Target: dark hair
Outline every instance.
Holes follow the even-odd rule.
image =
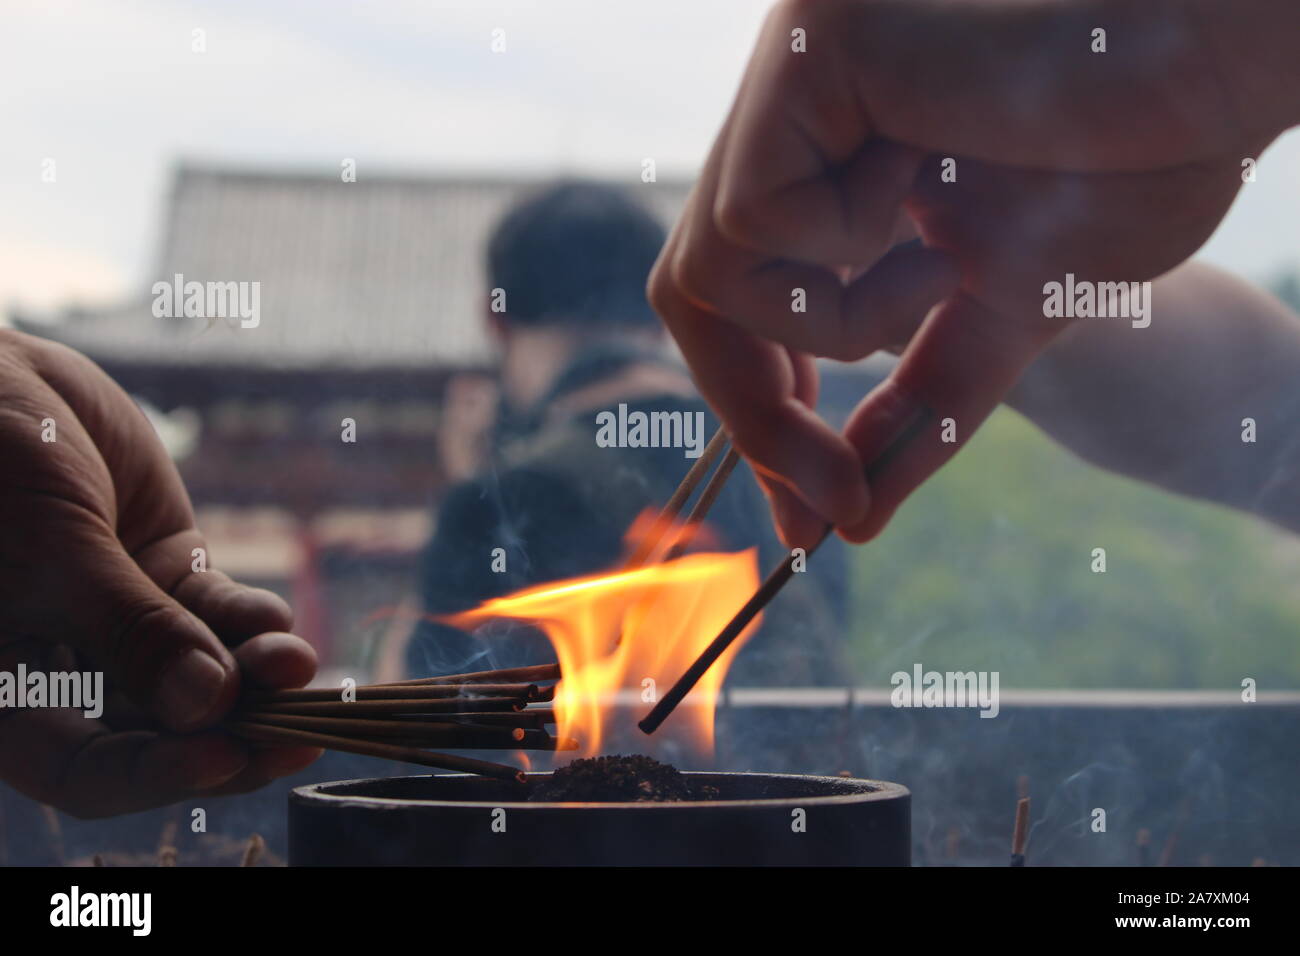
[[[592,182],[564,182],[549,187],[513,206],[497,224],[487,245],[489,286],[505,290],[505,320],[530,324],[561,322],[631,326],[658,321],[646,300],[644,284],[666,236],[661,223],[622,189]]]

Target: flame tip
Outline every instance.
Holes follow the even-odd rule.
[[[553,693],[557,750],[574,748],[579,756],[595,756],[619,740],[608,734],[616,719],[627,720],[628,701],[664,680],[673,679],[691,665],[759,585],[756,548],[738,552],[694,552],[666,562],[534,586],[484,602],[477,607],[451,616],[448,622],[465,629],[495,618],[528,623],[544,633],[552,644],[563,676]],[[706,754],[712,750],[716,696],[729,664],[745,638],[758,623],[758,618],[702,678],[691,702],[701,706],[685,709],[683,718],[673,725],[673,738],[684,737],[692,748]],[[637,724],[642,734],[652,735],[660,726],[651,713]]]

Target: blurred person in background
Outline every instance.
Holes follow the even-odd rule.
[[[410,676],[553,661],[555,656],[541,632],[517,626],[475,637],[431,620],[540,583],[613,570],[626,552],[625,535],[639,514],[662,507],[692,462],[681,448],[598,447],[596,415],[626,403],[629,412],[706,413],[701,448],[718,424],[695,392],[688,375],[665,349],[666,333],[645,299],[645,282],[666,235],[660,222],[619,188],[588,182],[563,182],[544,189],[513,207],[495,228],[486,250],[489,290],[504,290],[505,310],[486,308],[483,316],[499,354],[499,398],[495,416],[484,415],[486,393],[469,385],[451,396],[458,418],[491,426],[485,461],[475,474],[451,489],[438,510],[436,530],[423,555],[419,581],[423,616],[404,651]],[[818,571],[774,611],[733,668],[738,683],[814,684],[843,680],[844,554],[832,549],[818,555]],[[761,566],[770,563],[781,549],[768,520],[761,491],[744,467],[730,479],[707,521],[723,551],[759,547]],[[443,454],[451,463],[472,461],[472,441],[462,440]],[[505,572],[492,570],[494,548],[505,549]]]

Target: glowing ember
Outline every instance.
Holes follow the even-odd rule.
[[[554,703],[559,737],[576,737],[582,746],[576,756],[598,755],[616,723],[629,726],[682,674],[759,585],[755,551],[733,553],[699,553],[636,570],[562,581],[531,588],[443,619],[447,624],[467,630],[492,619],[509,619],[531,623],[547,635],[556,651],[563,675]],[[712,754],[716,697],[734,655],[762,619],[756,620],[701,680],[683,709],[665,726],[666,736],[704,757]],[[626,692],[623,706],[618,705],[619,692]]]

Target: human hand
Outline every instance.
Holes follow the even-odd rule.
[[[84,818],[131,812],[188,798],[245,791],[302,768],[320,755],[314,748],[255,747],[212,728],[236,701],[242,680],[267,688],[302,686],[315,674],[315,654],[305,641],[286,633],[292,623],[290,609],[273,593],[239,585],[219,571],[192,572],[193,549],[205,547],[180,478],[143,413],[101,369],[69,348],[0,329],[0,669],[13,673],[21,662],[31,671],[105,671],[105,711],[95,720],[77,710],[44,708],[0,710],[0,778],[31,797]]]
[[[684,212],[650,279],[650,297],[680,345],[702,391],[763,480],[787,542],[810,543],[827,519],[855,542],[876,535],[905,497],[956,452],[1066,323],[1043,315],[1043,285],[1072,273],[1082,281],[1142,281],[1163,273],[1189,256],[1212,232],[1240,186],[1242,158],[1256,157],[1278,129],[1237,112],[1204,17],[1190,16],[1188,4],[953,2],[949,0],[825,0],[779,3],[768,18],[735,102]],[[817,391],[813,355],[849,360],[904,343],[902,362],[835,433],[811,411]],[[936,427],[891,461],[868,490],[863,471],[920,405],[931,409]],[[1092,28],[1102,20],[1110,27],[1111,52],[1091,52]],[[914,227],[927,248],[895,244]],[[807,53],[791,50],[794,30],[806,31]],[[952,419],[957,441],[939,441],[943,420]],[[798,289],[806,298],[806,314],[790,309]],[[944,159],[952,159],[955,181],[944,180]]]

